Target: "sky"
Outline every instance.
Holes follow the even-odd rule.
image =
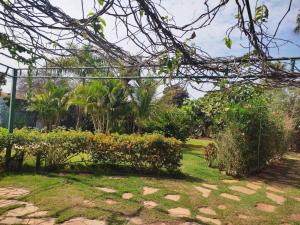
[[[241,36],[239,32],[234,32],[230,35],[233,42],[232,48],[228,49],[225,45],[223,40],[226,34],[226,30],[236,22],[234,18],[236,11],[234,1],[230,1],[228,5],[221,10],[211,25],[196,32],[196,37],[191,44],[195,44],[197,46],[201,46],[202,50],[206,51],[212,56],[216,57],[223,56],[240,56],[246,53],[246,49],[242,47],[246,40]],[[300,0],[293,0],[291,10],[282,23],[278,32],[277,37],[290,40],[297,45],[290,44],[283,46],[279,49],[275,49],[271,51],[272,57],[283,57],[300,56],[300,34],[295,34],[293,30],[295,26],[297,14],[300,9]],[[167,9],[176,22],[177,25],[182,25],[196,18],[204,9],[203,4],[203,0],[161,0],[162,5]],[[273,33],[276,28],[276,26],[288,8],[289,4],[289,0],[258,0],[258,4],[265,4],[269,10],[269,18],[266,25],[270,33]],[[61,8],[68,14],[76,18],[82,18],[81,4],[81,0],[49,0],[52,4]],[[115,30],[112,29],[113,25],[113,20],[110,18],[105,18],[107,25],[105,29],[105,36],[109,41],[113,41],[117,40]],[[85,14],[92,11],[92,4],[95,0],[85,0],[84,2]],[[127,50],[129,49],[134,51],[136,48],[131,43],[123,42],[119,45]],[[203,93],[189,88],[189,92],[192,98],[196,98],[203,95]],[[126,35],[125,30],[121,28],[119,31],[119,40]],[[9,91],[10,87],[10,82],[8,82],[6,86],[2,88],[6,91]],[[252,8],[254,8],[256,0],[251,0]],[[16,63],[4,60],[10,65],[14,65]],[[210,0],[211,5],[219,1],[214,0]],[[2,58],[0,56],[0,63]]]

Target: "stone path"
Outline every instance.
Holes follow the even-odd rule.
[[[144,187],[143,190],[143,195],[148,195],[153,194],[159,191],[159,189],[150,187]]]
[[[230,194],[226,193],[221,193],[220,196],[221,196],[228,199],[235,201],[240,201],[240,197]]]
[[[150,209],[155,208],[158,204],[156,202],[152,201],[144,201],[143,203],[144,207]]]
[[[191,214],[190,210],[185,208],[177,207],[178,208],[169,209],[168,211],[171,216],[178,217],[190,217],[191,215]]]
[[[95,188],[103,192],[110,193],[114,193],[118,192],[114,189],[105,187],[99,187]]]
[[[176,189],[170,191],[169,193],[154,186],[144,186],[141,191],[140,195],[129,192],[125,192],[109,187],[96,187],[96,189],[108,195],[114,193],[119,193],[112,199],[108,198],[102,201],[106,205],[114,205],[118,204],[118,208],[126,200],[134,199],[135,202],[140,202],[140,210],[149,210],[149,214],[153,213],[153,210],[165,212],[175,220],[177,225],[198,225],[202,223],[216,225],[222,225],[222,217],[232,210],[232,205],[245,204],[239,202],[246,199],[250,195],[259,194],[263,193],[266,201],[272,203],[265,203],[263,199],[259,202],[253,203],[253,210],[259,210],[271,216],[281,209],[282,205],[286,204],[289,198],[300,202],[300,196],[295,196],[289,197],[286,193],[286,189],[280,185],[275,184],[262,178],[272,176],[266,172],[261,177],[250,178],[246,181],[240,181],[235,179],[227,180],[223,180],[219,186],[211,183],[197,183],[194,187],[194,195],[209,199],[203,201],[201,206],[201,199],[196,209],[190,207],[182,199],[183,195],[185,201],[187,193],[177,193]],[[7,188],[0,188],[0,208],[12,206],[18,206],[0,215],[0,224],[55,225],[55,218],[51,218],[47,211],[43,211],[33,204],[17,200],[18,198],[29,194],[28,190],[20,188],[9,187]],[[77,217],[69,220],[59,225],[108,225],[107,221],[103,220],[92,220],[82,217]],[[131,224],[142,225],[168,225],[171,223],[154,223],[150,224],[146,222],[141,214],[123,214],[124,218]],[[252,212],[244,211],[240,213],[236,212],[233,219],[244,220],[242,224],[249,224],[252,216]],[[300,222],[300,213],[291,212],[286,222],[281,220],[281,224]],[[88,208],[93,208],[97,207],[96,203],[92,200],[84,199],[81,205]],[[213,195],[223,200],[220,202],[216,201],[215,204],[210,204],[209,196]],[[297,177],[296,172],[287,172],[288,176],[293,177]],[[164,200],[167,206],[173,204],[174,208],[168,207],[166,210],[164,204],[159,204]],[[218,191],[225,187],[227,191],[221,193]],[[117,176],[108,179],[120,179]],[[185,222],[190,220],[195,222]],[[115,197],[120,197],[120,200]],[[229,221],[232,223],[236,221]]]
[[[276,208],[276,206],[271,205],[263,203],[257,203],[256,206],[257,209],[262,211],[269,212],[274,212]]]
[[[198,190],[198,191],[202,193],[202,196],[206,198],[209,197],[209,196],[211,192],[211,190],[203,187],[197,186],[194,187]]]
[[[165,198],[166,199],[174,201],[179,201],[180,199],[180,195],[166,195]]]
[[[234,191],[249,195],[255,194],[256,191],[253,190],[245,187],[239,186],[233,186],[229,187],[229,189]]]

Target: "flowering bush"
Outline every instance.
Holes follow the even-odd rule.
[[[0,131],[0,149],[3,150],[10,143],[13,147],[14,157],[16,156],[22,164],[25,156],[36,157],[36,165],[38,169],[42,162],[46,168],[53,169],[68,163],[72,157],[82,154],[88,155],[94,163],[104,163],[128,165],[138,169],[145,168],[157,169],[164,168],[170,171],[177,170],[180,166],[180,162],[182,158],[181,147],[181,142],[173,138],[166,138],[161,135],[156,134],[136,135],[107,135],[100,133],[93,134],[90,132],[77,131],[73,130],[68,131],[59,129],[48,133],[44,133],[37,130],[22,129],[14,131],[10,136],[5,128]]]
[[[108,136],[103,134],[97,134],[92,137],[93,146],[91,148],[91,153],[92,159],[96,162],[113,163],[120,163],[127,164],[135,168],[149,168],[154,169],[165,168],[170,171],[177,170],[180,166],[180,162],[182,158],[181,147],[181,142],[173,138],[166,138],[161,135],[155,134],[135,135],[112,135]]]

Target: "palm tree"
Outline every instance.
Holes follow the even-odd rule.
[[[53,125],[59,125],[62,117],[67,111],[67,107],[69,88],[67,81],[61,81],[57,83],[49,81],[44,85],[44,89],[35,93],[31,98],[28,105],[27,110],[32,112],[36,112],[40,118],[47,129],[51,130]]]
[[[149,118],[153,109],[155,108],[156,104],[155,97],[157,90],[158,85],[156,81],[152,80],[148,79],[150,80],[139,80],[132,89],[133,91],[132,96],[132,101],[135,115],[136,119],[136,123],[138,130],[139,134],[140,133],[143,126],[144,121]]]
[[[106,82],[98,81],[94,81],[90,83],[83,85],[78,86],[73,93],[69,101],[69,105],[76,105],[82,108],[84,112],[90,115],[94,126],[95,131],[109,133],[113,127],[113,123],[120,119],[120,112],[125,106],[127,102],[127,96],[123,85],[120,81],[114,80],[110,80]]]

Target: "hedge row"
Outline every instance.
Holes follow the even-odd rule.
[[[119,135],[117,134],[107,135],[100,133],[93,134],[89,132],[70,130],[55,130],[51,132],[45,133],[35,130],[23,129],[15,130],[13,134],[8,134],[6,129],[0,128],[0,161],[3,161],[4,150],[6,146],[11,145],[13,149],[13,161],[18,161],[17,164],[23,164],[24,158],[33,156],[36,160],[37,169],[42,165],[48,168],[53,169],[69,163],[74,156],[82,156],[89,159],[94,163],[99,163],[120,164],[130,166],[139,169],[145,168],[156,169],[164,168],[170,171],[178,170],[182,157],[181,146],[181,142],[173,138],[166,138],[161,135],[156,134],[134,135]]]

